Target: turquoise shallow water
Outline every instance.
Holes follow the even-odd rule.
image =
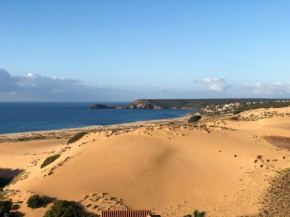
[[[22,132],[48,130],[81,127],[96,125],[108,125],[150,120],[173,118],[180,117],[187,113],[194,112],[194,110],[127,110],[119,109],[97,110],[93,110],[89,109],[89,106],[95,103],[87,103],[0,103],[0,134]],[[113,103],[111,102],[106,104],[123,105],[128,103]]]

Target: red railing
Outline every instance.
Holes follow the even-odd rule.
[[[151,216],[152,214],[150,210],[128,210],[124,211],[120,210],[112,210],[108,211],[102,211],[102,217],[144,217]]]

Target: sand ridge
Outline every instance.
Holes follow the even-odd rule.
[[[290,154],[287,149],[276,146],[265,139],[266,136],[287,136],[287,130],[290,125],[290,108],[258,110],[244,112],[238,115],[228,115],[213,117],[204,117],[198,124],[187,124],[183,122],[176,122],[152,123],[145,125],[141,123],[139,127],[131,127],[99,130],[95,132],[91,132],[75,143],[66,146],[66,140],[62,139],[7,143],[0,143],[0,168],[8,168],[12,170],[21,170],[18,181],[8,187],[6,196],[14,201],[20,198],[23,202],[19,210],[32,216],[41,216],[47,208],[36,211],[27,208],[25,202],[30,194],[38,194],[61,199],[79,201],[90,211],[99,214],[102,209],[151,209],[154,213],[164,216],[183,216],[197,209],[206,211],[208,216],[236,216],[255,215],[262,209],[261,198],[270,185],[270,180],[275,176],[276,172],[290,166]],[[62,155],[56,161],[41,170],[40,166],[44,159],[54,154]]]

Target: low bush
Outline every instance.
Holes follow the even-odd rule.
[[[10,210],[12,209],[17,210],[19,207],[19,205],[13,205],[12,207],[12,202],[10,201],[0,201],[0,217],[10,216],[17,217],[23,217],[24,215],[24,214],[20,212],[15,212],[17,213],[10,214]]]
[[[236,110],[232,113],[235,114],[239,114],[244,111],[240,109],[237,110]]]
[[[30,197],[27,202],[27,206],[33,209],[39,208],[41,207],[45,207],[48,203],[48,198],[44,196],[34,195]]]
[[[9,213],[12,206],[12,202],[10,201],[0,201],[0,215],[1,217],[4,216],[7,212],[7,214]]]
[[[206,212],[203,211],[201,212],[197,210],[195,210],[193,216],[196,217],[205,217]]]
[[[192,123],[196,122],[201,119],[201,116],[199,115],[193,115],[188,121],[188,123]]]
[[[71,201],[61,200],[56,200],[53,204],[53,206],[45,213],[44,217],[60,217],[58,216],[65,217],[92,217],[96,215],[94,215],[85,211],[83,207],[79,204],[75,202]]]
[[[60,155],[53,155],[55,156],[51,156],[45,159],[45,161],[41,164],[41,168],[42,168],[50,164],[60,157]]]
[[[71,138],[69,140],[67,144],[70,144],[75,142],[79,140],[88,133],[86,132],[81,132],[77,134]]]
[[[190,215],[190,214],[183,217],[205,217],[206,212],[203,211],[201,212],[197,210],[196,209],[192,215]]]
[[[14,210],[18,210],[20,207],[20,205],[16,204],[12,206],[13,211]]]

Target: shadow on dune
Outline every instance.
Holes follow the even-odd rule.
[[[15,169],[15,170],[7,168],[0,168],[0,189],[4,187],[9,184],[10,184],[10,183],[13,179],[13,178],[25,170]]]
[[[273,136],[265,136],[264,139],[271,144],[277,147],[277,148],[281,148],[285,149],[290,150],[290,139],[289,137]]]
[[[25,170],[17,169],[13,169],[15,170],[8,168],[0,168],[0,177],[8,178],[12,178],[16,176],[22,172]]]

